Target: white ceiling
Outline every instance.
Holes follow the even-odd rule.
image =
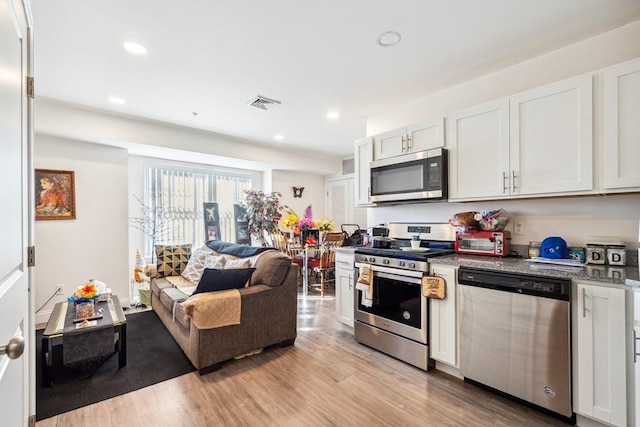
[[[128,1],[32,0],[36,40],[36,87],[38,96],[240,137],[276,147],[292,146],[347,157],[352,155],[353,140],[365,136],[366,117],[556,49],[640,19],[640,0],[492,0],[424,1],[208,1],[200,0]],[[282,101],[281,105],[266,112],[246,105],[256,94]],[[400,44],[387,49],[376,45],[377,35],[391,29],[403,35]],[[121,48],[124,40],[137,41],[148,48],[147,56],[135,56]],[[340,111],[340,119],[332,123],[324,116],[331,109]],[[127,100],[123,106],[109,103],[108,96],[117,96]],[[274,141],[274,134],[283,134],[285,141]]]

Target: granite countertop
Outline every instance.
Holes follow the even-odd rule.
[[[635,287],[640,289],[640,274],[638,266],[627,266],[621,267],[605,265],[586,265],[582,267],[568,267],[545,264],[540,264],[525,262],[525,258],[501,258],[481,256],[452,254],[430,258],[429,263],[434,264],[441,264],[517,273],[577,280],[583,280]]]

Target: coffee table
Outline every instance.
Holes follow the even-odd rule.
[[[42,338],[42,383],[44,387],[53,387],[54,370],[69,359],[75,362],[95,356],[95,352],[101,349],[119,352],[119,368],[126,366],[126,319],[117,295],[113,295],[109,300],[97,303],[95,309],[97,313],[102,313],[102,318],[98,319],[96,325],[77,329],[75,320],[75,308],[73,302],[60,302],[55,305],[51,316],[45,328]]]

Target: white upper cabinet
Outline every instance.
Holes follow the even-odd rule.
[[[640,59],[604,70],[603,92],[604,112],[604,132],[603,155],[604,191],[617,189],[636,190],[640,187]]]
[[[587,193],[593,189],[593,159],[592,114],[593,102],[592,75],[587,75],[532,90],[504,99],[488,103],[451,114],[448,118],[448,144],[450,160],[449,199],[458,200],[470,200],[503,197],[538,196]]]
[[[369,137],[355,141],[354,156],[355,178],[355,204],[358,206],[362,206],[371,205],[371,169],[370,165],[373,160],[373,138]]]
[[[450,160],[449,179],[449,199],[468,199],[502,196],[507,195],[509,191],[506,173],[509,169],[509,108],[508,100],[504,99],[460,111],[452,114],[447,118],[448,146]]]
[[[593,105],[592,74],[568,80],[526,92],[510,98],[510,182],[512,194],[535,195],[593,190],[593,124],[592,115]]]
[[[444,118],[432,120],[409,126],[405,128],[398,129],[374,136],[375,156],[375,160],[379,160],[410,153],[422,151],[435,148],[444,147]]]

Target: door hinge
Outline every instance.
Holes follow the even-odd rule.
[[[36,423],[36,417],[35,415],[31,415],[30,414],[28,424],[29,422],[29,427],[35,427]]]
[[[34,246],[30,246],[29,248],[28,246],[28,267],[34,267],[35,265],[35,248]]]
[[[34,100],[35,96],[34,77],[28,76],[27,79],[27,97]]]

